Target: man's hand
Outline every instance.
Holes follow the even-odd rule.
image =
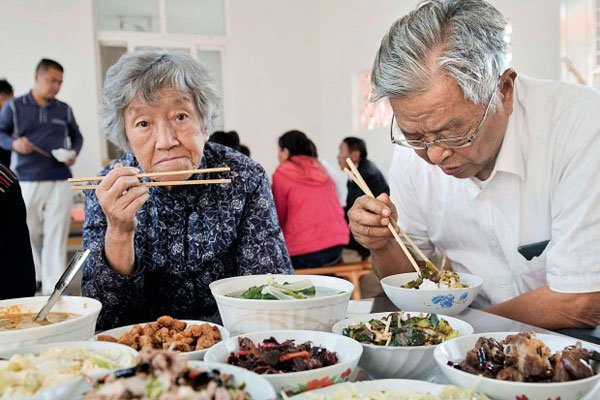
[[[393,237],[387,226],[390,222],[390,216],[395,219],[397,218],[396,208],[387,194],[382,193],[375,199],[366,196],[362,196],[357,199],[352,207],[348,212],[349,226],[356,241],[364,247],[372,251],[380,250],[393,241]]]
[[[76,157],[72,157],[74,158],[68,160],[63,163],[68,166],[72,166],[76,161]]]
[[[25,137],[20,137],[12,141],[12,149],[16,152],[20,154],[24,155],[32,153],[35,149],[33,144]]]

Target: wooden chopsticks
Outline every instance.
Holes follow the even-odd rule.
[[[439,271],[437,268],[419,248],[414,242],[399,226],[397,222],[390,215],[389,219],[388,228],[401,247],[404,253],[415,270],[421,275],[421,270],[414,258],[398,234],[394,226],[398,228],[402,236],[410,245],[420,258],[433,267],[438,273]],[[346,162],[351,169],[344,168],[344,172],[353,180],[366,195],[372,198],[376,198],[372,192],[362,177],[362,176],[350,158],[346,158]]]
[[[135,177],[140,178],[148,177],[148,178],[164,176],[170,176],[186,174],[225,172],[231,171],[229,167],[216,167],[218,168],[195,169],[178,171],[174,171],[136,174]],[[169,186],[192,185],[215,184],[224,184],[231,183],[231,179],[207,179],[205,180],[168,181],[160,182],[141,182],[140,186]],[[100,181],[105,177],[103,176],[94,176],[92,177],[70,178],[67,182],[77,183],[75,182]],[[97,189],[99,185],[76,185],[71,187],[72,190],[93,190]]]

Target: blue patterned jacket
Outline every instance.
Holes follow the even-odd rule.
[[[289,273],[293,271],[278,222],[269,182],[262,167],[240,153],[220,145],[208,142],[204,150],[200,168],[230,166],[231,172],[197,176],[192,179],[226,177],[232,178],[232,184],[181,186],[169,191],[159,187],[150,187],[150,197],[138,212],[134,243],[137,267],[132,275],[119,275],[107,265],[104,256],[104,239],[107,222],[94,191],[86,191],[83,244],[91,253],[84,267],[82,290],[84,295],[98,299],[104,305],[96,328],[100,330],[155,319],[163,314],[185,319],[218,320],[217,306],[208,286],[213,281],[231,276],[268,273]],[[125,166],[140,166],[131,153],[115,161]],[[105,176],[112,168],[114,163],[100,173]]]

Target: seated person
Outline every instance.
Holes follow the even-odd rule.
[[[92,251],[84,268],[82,287],[83,294],[100,300],[104,306],[98,320],[98,330],[151,320],[166,314],[181,319],[218,320],[217,307],[207,285],[218,279],[239,275],[273,273],[291,274],[292,269],[276,214],[268,179],[262,167],[240,153],[218,144],[207,142],[209,131],[218,113],[219,98],[204,67],[187,55],[176,52],[155,51],[127,53],[108,70],[103,91],[101,123],[109,139],[128,153],[100,173],[105,176],[96,191],[86,191],[83,246]],[[135,173],[173,171],[228,166],[232,172],[157,177],[155,181],[165,181],[225,177],[233,179],[230,184],[153,187],[142,187]]]
[[[13,298],[34,296],[36,288],[35,270],[26,219],[26,211],[19,183],[16,177],[8,167],[0,163],[0,210],[2,214],[0,218],[0,256],[2,260],[0,264],[0,300]]]
[[[594,327],[600,324],[600,154],[600,92],[587,87],[520,76],[506,64],[505,17],[486,1],[436,0],[429,2],[395,22],[383,40],[375,61],[372,75],[373,99],[388,98],[394,113],[391,128],[391,142],[397,144],[389,174],[392,198],[382,194],[376,199],[360,197],[349,212],[350,228],[359,243],[371,250],[373,269],[381,276],[412,271],[411,265],[387,229],[390,217],[398,218],[399,224],[428,257],[436,247],[451,260],[455,271],[472,273],[483,279],[482,291],[472,305],[488,312],[548,329]],[[550,241],[525,259],[518,248],[546,241]]]
[[[366,143],[362,139],[355,137],[346,137],[340,144],[337,158],[339,166],[342,170],[348,167],[346,160],[349,157],[356,166],[359,172],[375,196],[377,196],[383,193],[389,194],[390,190],[388,185],[384,176],[377,166],[372,161],[367,158],[367,150]],[[352,206],[357,198],[363,195],[363,192],[353,180],[347,178],[347,189],[346,204],[344,208],[346,219],[348,211]],[[346,247],[350,249],[358,252],[361,257],[365,258],[370,255],[370,251],[358,243],[352,234],[350,234],[350,241]]]
[[[290,131],[279,137],[279,152],[278,156],[280,164],[273,175],[273,191],[279,222],[283,231],[286,243],[294,268],[314,267],[335,264],[340,260],[343,246],[348,243],[349,232],[333,181],[316,157],[316,147],[304,133],[297,131]]]

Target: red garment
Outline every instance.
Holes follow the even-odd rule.
[[[295,256],[319,251],[330,247],[347,244],[349,240],[349,230],[344,217],[344,212],[336,194],[335,184],[324,168],[317,159],[307,156],[293,156],[278,167],[273,176],[273,193],[280,224],[290,256]]]

